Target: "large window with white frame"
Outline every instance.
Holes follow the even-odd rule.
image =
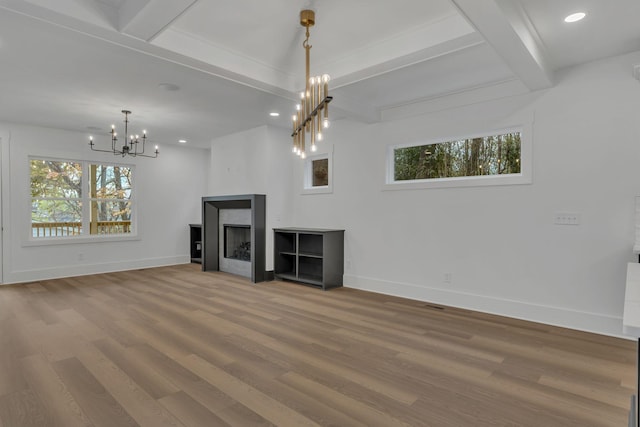
[[[387,159],[387,189],[405,188],[495,185],[531,183],[531,151],[530,136],[520,128],[470,136],[399,145],[389,147]]]
[[[129,165],[106,164],[83,161],[36,158],[29,158],[30,168],[31,218],[30,236],[31,240],[59,239],[64,238],[71,239],[81,236],[127,236],[133,233],[132,221],[135,207],[132,199],[133,183],[133,167]]]

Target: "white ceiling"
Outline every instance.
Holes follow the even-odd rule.
[[[0,121],[25,123],[105,135],[112,124],[122,121],[121,109],[132,109],[131,126],[147,129],[153,143],[174,144],[182,137],[194,146],[206,146],[213,138],[266,124],[287,128],[304,76],[304,28],[299,25],[299,10],[309,8],[316,10],[316,24],[311,30],[311,73],[332,75],[333,118],[347,117],[372,123],[386,118],[389,110],[433,101],[480,88],[501,88],[494,93],[519,93],[552,87],[557,69],[640,49],[640,2],[636,0],[373,0],[236,0],[229,2],[207,0],[0,0]],[[562,22],[565,15],[577,11],[588,12],[584,21],[570,25]],[[268,117],[271,110],[281,112],[280,118]]]

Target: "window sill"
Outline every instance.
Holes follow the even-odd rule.
[[[301,192],[302,195],[313,194],[328,194],[333,192],[333,191],[331,186],[318,186],[320,187],[303,188]]]
[[[384,184],[383,190],[400,190],[423,189],[446,188],[457,188],[487,186],[516,185],[524,185],[533,183],[531,177],[523,174],[512,174],[514,175],[485,176],[450,178],[441,178],[424,180],[404,181],[400,181]]]
[[[115,235],[113,236],[87,236],[65,237],[53,237],[33,238],[23,241],[22,246],[25,247],[45,246],[75,244],[98,243],[118,242],[125,241],[131,241],[142,240],[138,235]]]

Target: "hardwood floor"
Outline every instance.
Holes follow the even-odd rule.
[[[169,267],[55,280],[0,287],[0,427],[59,426],[242,426],[261,425],[300,426],[626,426],[629,401],[635,386],[635,342],[343,288],[325,292],[286,282],[253,283],[224,273],[202,273],[197,264]]]

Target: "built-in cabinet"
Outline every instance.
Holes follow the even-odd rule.
[[[279,279],[290,280],[325,289],[343,286],[344,262],[344,230],[301,228],[279,228],[274,230],[274,276]]]

